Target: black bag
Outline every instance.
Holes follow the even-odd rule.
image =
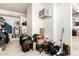
[[[22,51],[25,52],[30,51],[30,46],[22,46]]]
[[[50,42],[48,45],[49,54],[52,55],[54,55],[59,51],[60,47],[56,45],[55,47],[54,44]]]
[[[39,36],[39,34],[35,34],[33,35],[34,41],[35,43],[37,39],[37,36]]]
[[[10,40],[8,33],[5,32],[4,34],[6,35],[6,43],[7,45]]]
[[[69,55],[70,53],[70,47],[68,45],[64,44],[63,45],[63,54],[65,55]]]
[[[7,44],[8,44],[8,43],[10,40],[8,34],[9,33],[3,32],[5,33],[1,33],[0,36],[0,40],[4,41],[2,42]]]
[[[77,32],[74,28],[72,31],[72,36],[76,36],[77,34]]]
[[[50,47],[50,55],[54,55],[58,52],[60,47],[59,46],[55,46],[52,50],[52,47]]]
[[[22,47],[23,41],[24,40],[28,40],[28,39],[28,35],[26,35],[22,34],[20,37],[20,44]],[[27,37],[27,38],[23,39],[23,37]]]
[[[33,49],[33,44],[31,36],[29,36],[24,34],[20,36],[20,44],[22,48],[22,51],[25,52],[30,51],[28,50]]]
[[[50,42],[48,42],[48,46],[46,48],[44,45],[44,50],[46,54],[49,54],[52,49],[54,48],[54,44],[53,44]]]

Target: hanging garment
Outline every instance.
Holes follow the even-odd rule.
[[[12,26],[5,22],[4,25],[5,30],[9,33],[12,33]]]
[[[26,34],[27,32],[27,27],[26,26],[22,26],[21,31],[22,33],[20,34]]]
[[[14,29],[14,34],[15,36],[19,36],[20,34],[20,27],[19,26],[15,26]]]

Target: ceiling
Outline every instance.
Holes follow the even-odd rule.
[[[79,7],[79,3],[76,3],[77,7]]]
[[[28,3],[0,3],[0,9],[11,11],[17,12],[25,14],[26,12],[27,6],[30,4]]]
[[[75,18],[76,17],[78,16],[79,18],[79,4],[73,4],[72,7],[73,7],[72,10],[72,14]]]

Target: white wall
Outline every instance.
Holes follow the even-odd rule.
[[[32,35],[32,4],[28,4],[30,5],[27,7],[27,16],[26,14],[27,20],[27,33],[28,35]]]
[[[45,29],[45,35],[49,40],[53,41],[53,3],[45,3],[44,2],[43,7],[49,10],[49,13],[50,15],[52,17],[45,20],[41,20],[43,21],[43,26]]]
[[[39,3],[33,3],[32,6],[32,35],[38,33],[39,34],[40,27],[41,29],[43,26],[42,20],[39,18],[39,12],[42,8],[43,10],[43,5]]]
[[[27,8],[27,34],[30,35],[39,34],[40,27],[41,29],[43,27],[42,23],[43,24],[41,19],[39,17],[39,12],[43,7],[43,5],[39,3],[32,3],[34,4],[29,4],[29,6]]]
[[[44,28],[45,30],[45,35],[49,40],[53,40],[53,8],[53,4],[51,3],[43,3],[45,4],[39,3],[33,3],[32,6],[32,35],[38,33],[39,35],[40,28]],[[52,18],[51,18],[44,20],[39,17],[39,11],[40,11],[44,8],[49,9],[50,14],[52,17]]]
[[[64,29],[64,33],[63,40],[66,44],[70,45],[71,35],[71,9],[70,4],[66,3],[63,3],[59,4],[54,4],[54,12],[53,10],[54,14],[54,23],[53,21],[54,25],[54,32],[53,30],[54,34],[54,40],[59,46],[60,42],[61,41],[59,41],[61,37],[61,31],[63,27]]]

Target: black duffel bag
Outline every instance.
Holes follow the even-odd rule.
[[[50,55],[54,55],[59,51],[60,47],[56,45],[55,47],[54,44],[50,42],[48,45],[48,51]]]

